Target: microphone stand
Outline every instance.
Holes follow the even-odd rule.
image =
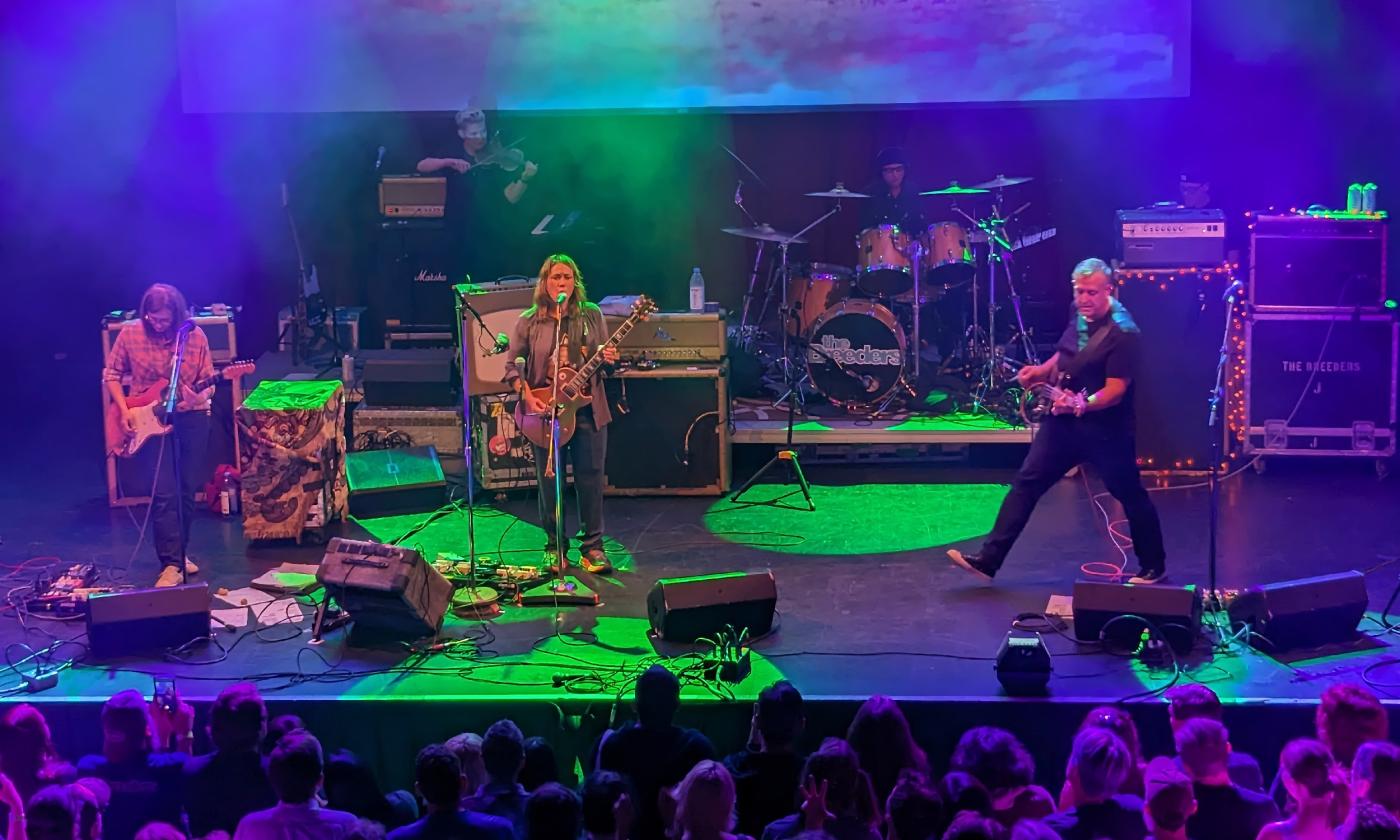
[[[180,378],[188,339],[193,327],[193,321],[186,321],[177,332],[169,382],[164,407],[164,416],[171,426],[171,462],[176,496],[175,507],[179,532],[180,555],[178,559],[182,585],[189,583],[186,558],[187,546],[187,534],[184,507],[185,491],[180,453],[181,447],[181,433],[176,418],[176,407],[179,400]]]
[[[463,441],[467,510],[468,577],[465,594],[453,599],[459,604],[476,608],[490,604],[498,598],[497,593],[489,587],[479,586],[476,570],[477,555],[474,522],[474,454],[472,441],[474,420],[472,398],[470,388],[473,353],[468,343],[464,310],[473,316],[485,332],[486,326],[480,315],[467,299],[469,283],[454,285],[454,296],[456,307],[462,383]]]
[[[1236,285],[1239,281],[1233,281],[1230,289],[1225,296],[1225,319],[1215,381],[1209,400],[1208,432],[1211,442],[1208,484],[1209,515],[1208,520],[1208,584],[1206,604],[1213,611],[1219,611],[1221,604],[1217,583],[1217,552],[1219,509],[1219,468],[1221,456],[1221,440],[1223,432],[1217,430],[1220,416],[1220,406],[1224,396],[1224,378],[1229,352],[1230,327],[1236,302]]]

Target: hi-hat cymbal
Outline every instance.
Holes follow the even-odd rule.
[[[833,189],[819,192],[809,192],[804,195],[811,197],[833,198],[840,199],[846,198],[853,199],[859,199],[870,198],[868,194],[859,193],[847,190],[842,183],[837,183]]]
[[[765,223],[754,227],[738,228],[723,228],[722,231],[728,234],[751,239],[774,242],[790,242],[796,244],[805,244],[806,240],[775,229]]]
[[[948,187],[919,193],[919,195],[924,196],[958,195],[985,194],[989,190],[978,188],[963,188],[954,180]]]
[[[1031,181],[1033,177],[1010,177],[999,174],[997,177],[989,181],[975,185],[976,187],[986,189],[995,189],[1018,185]]]

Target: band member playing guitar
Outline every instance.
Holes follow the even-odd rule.
[[[210,399],[215,388],[209,386],[197,393],[191,388],[202,380],[213,381],[213,368],[208,339],[199,326],[193,326],[188,336],[179,380],[181,392],[171,421],[177,427],[175,436],[162,436],[158,444],[146,445],[136,454],[154,480],[150,516],[154,544],[161,569],[155,587],[175,586],[182,581],[181,562],[189,575],[198,572],[198,567],[184,555],[194,514],[196,489],[205,476],[202,460],[209,438]],[[190,315],[184,296],[173,286],[157,283],[145,291],[138,308],[139,323],[125,326],[117,336],[101,376],[120,414],[125,433],[135,433],[133,415],[122,386],[123,377],[130,376],[130,394],[140,393],[169,380],[178,331]],[[181,477],[175,478],[170,447],[178,440]],[[182,505],[183,517],[177,511],[175,505]],[[118,448],[124,441],[108,442]]]
[[[1132,399],[1140,333],[1128,312],[1112,295],[1112,269],[1100,259],[1086,259],[1077,265],[1072,274],[1076,314],[1057,344],[1057,351],[1045,364],[1024,366],[1016,376],[1022,387],[1052,386],[1051,416],[1044,419],[980,552],[966,555],[955,549],[947,552],[954,563],[988,581],[997,573],[1010,549],[1026,525],[1038,500],[1072,467],[1086,463],[1095,466],[1108,490],[1124,507],[1140,569],[1128,582],[1148,585],[1165,579],[1165,553],[1158,514],[1141,482],[1136,461]]]
[[[550,409],[554,372],[560,368],[578,368],[590,352],[601,352],[604,362],[615,363],[619,354],[614,346],[601,347],[609,336],[602,310],[587,300],[583,277],[573,258],[558,253],[545,260],[539,274],[531,306],[517,318],[509,347],[504,381],[520,394],[528,413],[545,415]],[[591,402],[577,411],[575,432],[561,448],[559,470],[565,457],[571,465],[580,523],[580,563],[588,573],[603,574],[613,570],[602,544],[604,471],[610,411],[599,374],[591,381]],[[534,452],[540,521],[547,534],[546,555],[549,563],[564,564],[569,546],[556,546],[554,479],[545,475],[551,451],[535,443]],[[556,326],[561,341],[555,346]]]

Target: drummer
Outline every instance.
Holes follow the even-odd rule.
[[[864,190],[873,199],[861,202],[861,230],[881,225],[898,225],[905,233],[916,234],[924,228],[924,220],[919,203],[918,191],[906,185],[906,162],[904,151],[898,147],[887,147],[879,152],[874,163],[881,177]]]

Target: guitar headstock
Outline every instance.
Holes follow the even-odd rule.
[[[631,308],[632,316],[639,321],[644,321],[652,314],[658,311],[658,307],[652,299],[645,295],[639,295],[636,301],[634,301]]]
[[[224,378],[230,380],[240,377],[253,372],[257,369],[255,361],[249,359],[235,360],[222,368],[218,373]]]

